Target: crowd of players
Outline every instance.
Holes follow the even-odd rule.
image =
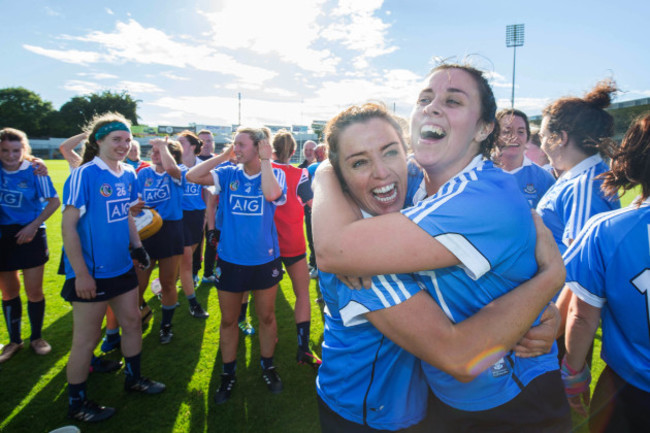
[[[428,75],[413,107],[409,132],[383,106],[370,103],[345,109],[327,124],[324,143],[305,142],[302,162],[297,168],[289,163],[297,147],[292,135],[284,130],[272,136],[267,128],[238,128],[229,147],[216,156],[211,131],[184,131],[174,138],[152,139],[151,163],[142,160],[127,119],[113,112],[94,118],[81,134],[66,141],[60,149],[72,169],[63,191],[63,298],[73,304],[73,339],[67,367],[70,418],[98,422],[113,415],[114,409],[97,404],[87,397],[86,380],[90,371],[113,371],[123,364],[93,356],[106,315],[106,332],[100,348],[105,352],[120,348],[124,357],[125,390],[153,394],[163,392],[166,385],[141,375],[142,327],[152,316],[143,294],[151,284],[161,298],[160,344],[170,344],[179,281],[193,318],[208,319],[194,292],[198,282],[214,284],[218,291],[223,372],[213,399],[219,404],[229,401],[236,383],[236,355],[240,336],[257,332],[246,319],[249,291],[254,298],[259,327],[261,377],[273,394],[284,389],[273,360],[277,338],[275,300],[279,283],[287,272],[296,297],[297,361],[320,369],[316,383],[322,431],[570,431],[570,407],[589,417],[591,431],[648,431],[650,421],[646,408],[650,403],[650,212],[650,114],[635,119],[620,145],[613,140],[613,118],[605,111],[617,89],[613,80],[602,81],[583,97],[560,97],[544,109],[540,128],[532,129],[526,114],[513,108],[497,112],[494,95],[482,72],[467,65],[441,64]],[[32,157],[26,135],[7,127],[0,132],[0,282],[9,341],[0,354],[3,363],[23,347],[19,271],[23,274],[31,330],[30,345],[36,354],[45,355],[52,349],[40,333],[46,308],[41,281],[48,254],[44,223],[61,204],[42,162]],[[322,361],[310,347],[309,278],[318,278],[326,310]],[[604,370],[590,402],[590,347],[602,317]],[[146,209],[154,209],[163,221],[157,233],[141,241],[135,221]],[[640,186],[641,194],[628,208],[620,209],[618,193]],[[81,142],[85,143],[82,156],[73,150]],[[156,262],[159,278],[149,281]]]

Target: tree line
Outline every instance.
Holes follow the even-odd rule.
[[[117,92],[107,90],[102,92],[73,97],[61,106],[59,110],[54,109],[51,102],[43,100],[37,93],[22,87],[0,88],[0,127],[11,127],[22,130],[30,137],[68,137],[78,134],[83,126],[96,114],[100,114],[109,111],[115,111],[121,113],[135,125],[138,124],[137,106],[140,101],[133,99],[127,91]]]

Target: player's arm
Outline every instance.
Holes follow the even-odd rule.
[[[215,219],[216,211],[218,196],[208,192],[206,196],[206,223],[208,230],[215,230]]]
[[[81,243],[77,229],[77,225],[80,218],[80,210],[73,206],[67,205],[62,214],[62,234],[64,247],[66,256],[75,273],[75,289],[78,297],[82,299],[93,299],[96,295],[96,286],[95,281],[90,275],[83,257]]]
[[[470,318],[456,324],[451,323],[440,308],[426,291],[421,291],[406,301],[390,308],[371,312],[366,315],[369,321],[391,340],[419,358],[450,374],[460,381],[466,382],[471,380],[507,353],[528,330],[537,317],[564,282],[565,268],[552,236],[538,217],[535,222],[538,233],[536,252],[538,271],[536,275],[513,290],[491,302]]]
[[[82,142],[87,138],[87,132],[83,132],[65,140],[59,147],[60,152],[64,158],[68,163],[71,169],[77,167],[81,164],[82,158],[74,149]]]
[[[168,137],[165,137],[165,139],[153,139],[149,141],[155,149],[156,148],[160,153],[161,161],[164,171],[168,174],[173,178],[178,180],[182,178],[182,173],[176,162],[170,152],[167,146],[168,141]]]
[[[193,183],[204,185],[214,185],[214,181],[211,172],[214,168],[223,163],[228,161],[232,155],[233,151],[232,145],[224,148],[222,153],[198,164],[191,168],[186,174],[186,179]]]
[[[16,234],[17,244],[23,244],[31,242],[36,234],[39,227],[60,207],[60,199],[57,197],[50,197],[46,199],[47,201],[47,205],[35,219],[24,227]]]
[[[565,340],[566,342],[566,359],[569,366],[578,371],[582,370],[585,365],[585,360],[599,324],[602,310],[583,301],[576,295],[572,296],[567,315]]]
[[[271,145],[268,139],[264,139],[259,142],[258,147],[259,157],[261,161],[261,186],[264,197],[267,201],[272,202],[281,197],[283,193],[282,188],[279,184],[273,172],[271,161],[273,150]]]

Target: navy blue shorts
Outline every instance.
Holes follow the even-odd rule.
[[[520,432],[555,433],[571,432],[572,428],[571,415],[559,369],[542,374],[534,379],[514,398],[505,404],[491,409],[480,411],[465,411],[454,408],[440,401],[433,393],[429,393],[429,403],[427,419],[431,431],[446,433],[469,432],[479,432],[483,431],[516,433]]]
[[[49,258],[49,252],[47,242],[46,232],[43,227],[39,227],[33,239],[30,243],[17,245],[15,235],[25,226],[19,225],[2,225],[0,228],[0,272],[8,272],[37,267],[46,263]]]
[[[363,433],[388,432],[388,430],[378,430],[366,425],[360,424],[346,419],[341,416],[332,409],[322,400],[320,396],[317,396],[320,422],[322,433]],[[424,421],[414,425],[403,429],[392,431],[402,433],[416,433],[435,432],[438,430],[426,430]]]
[[[283,276],[283,271],[280,257],[266,264],[249,266],[235,264],[222,260],[220,257],[217,262],[217,266],[215,274],[216,280],[215,284],[217,289],[229,292],[241,293],[249,290],[262,290],[270,288],[274,286],[280,282]]]
[[[202,240],[205,210],[188,210],[190,211],[183,210],[183,220],[184,246],[190,246],[198,244]]]
[[[628,383],[607,365],[599,377],[591,399],[589,422],[590,431],[606,433],[631,432],[650,432],[650,393]]]
[[[305,258],[306,258],[306,253],[297,256],[291,257],[281,257],[281,260],[285,267],[287,268]]]
[[[75,288],[75,284],[76,278],[70,278],[65,281],[60,295],[68,302],[100,302],[107,301],[122,294],[138,288],[138,281],[135,271],[135,267],[126,272],[126,273],[116,277],[100,279],[95,279],[97,297],[90,299],[82,299],[77,296]]]
[[[161,228],[156,234],[149,238],[142,241],[143,246],[152,260],[162,259],[183,254],[184,246],[183,220],[176,220],[170,221],[164,220]]]

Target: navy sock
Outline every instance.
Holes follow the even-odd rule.
[[[10,339],[10,341],[18,344],[22,342],[21,333],[22,305],[20,296],[19,296],[7,301],[2,300],[3,311]]]
[[[296,325],[297,330],[298,346],[301,350],[305,351],[309,351],[310,328],[310,324],[309,320],[304,322],[298,323]]]
[[[241,306],[240,314],[238,318],[238,322],[241,322],[246,320],[246,316],[248,304],[248,302],[244,303]]]
[[[110,342],[120,339],[119,328],[112,329],[106,328],[105,334],[106,336],[106,340]]]
[[[171,326],[171,324],[174,313],[176,307],[175,305],[169,306],[167,306],[163,305],[162,308],[162,315],[161,328],[162,328],[166,326]]]
[[[223,372],[226,374],[230,375],[234,375],[236,370],[236,360],[231,362],[223,364]]]
[[[86,399],[86,381],[78,384],[72,384],[68,383],[68,391],[69,405],[69,409],[74,411],[78,410]]]
[[[261,357],[261,366],[264,370],[269,368],[273,366],[273,357],[267,357],[269,358],[263,357]]]
[[[41,338],[45,307],[45,299],[38,302],[34,302],[28,301],[27,309],[30,322],[31,326],[31,335],[30,340],[33,341],[37,339]]]
[[[136,355],[131,357],[124,357],[125,363],[125,368],[124,370],[127,377],[126,378],[127,381],[140,379],[141,375],[141,352]]]
[[[194,293],[191,295],[187,295],[186,297],[190,305],[191,306],[195,307],[198,303],[197,298],[196,300],[196,296]]]

